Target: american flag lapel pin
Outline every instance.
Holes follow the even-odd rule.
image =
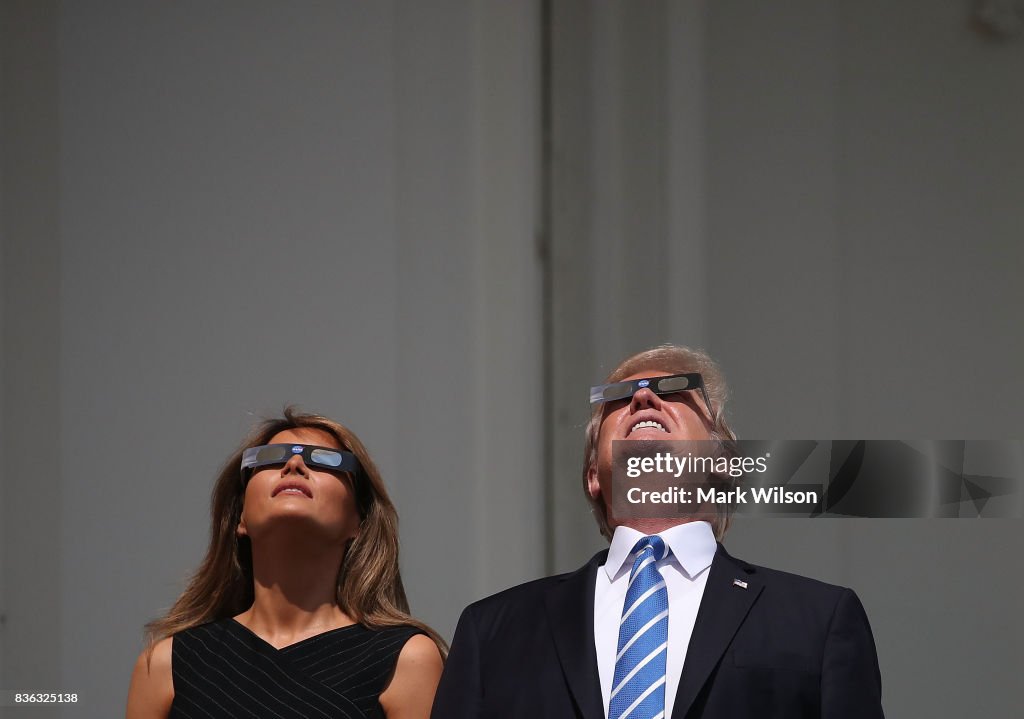
[[[748,589],[748,583],[739,579],[733,579],[733,586],[739,587],[743,589]]]

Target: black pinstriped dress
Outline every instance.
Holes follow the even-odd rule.
[[[422,631],[413,627],[392,627],[376,630],[354,625],[325,632],[280,649],[274,647],[233,619],[226,619],[183,631],[175,635],[172,644],[172,671],[175,695],[169,716],[174,718],[249,717],[370,719],[384,716],[378,700],[393,673],[399,652],[409,638]]]

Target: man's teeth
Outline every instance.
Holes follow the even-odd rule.
[[[655,428],[660,430],[663,432],[667,432],[667,430],[663,425],[655,421],[649,420],[638,423],[631,428],[630,432],[632,433],[639,429],[644,428]]]

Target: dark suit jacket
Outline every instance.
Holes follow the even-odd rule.
[[[733,558],[719,544],[701,602],[671,715],[672,719],[803,719],[874,719],[883,717],[879,670],[872,635],[863,607],[851,590],[752,565]],[[492,717],[569,718],[604,719],[593,632],[595,574],[608,552],[601,552],[579,571],[527,583],[474,603],[465,609],[459,622],[434,705],[432,719]],[[736,579],[746,583],[746,589],[733,583]]]

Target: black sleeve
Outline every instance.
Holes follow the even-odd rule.
[[[881,682],[876,650],[867,616],[860,601],[854,592],[848,589],[843,592],[834,610],[824,648],[821,681],[821,719],[884,719],[881,701]]]
[[[441,679],[436,693],[431,715],[432,719],[467,719],[479,717],[481,711],[482,693],[479,639],[471,607],[466,608],[460,617]]]

